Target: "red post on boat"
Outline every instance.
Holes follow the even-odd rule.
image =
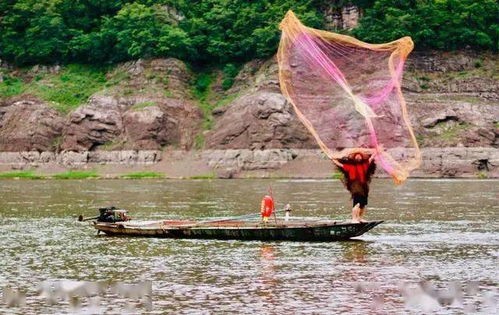
[[[261,211],[262,221],[264,222],[268,222],[268,218],[272,215],[272,213],[274,210],[274,201],[272,197],[267,195],[263,197],[261,205]]]

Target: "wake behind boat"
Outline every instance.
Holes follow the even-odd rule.
[[[278,240],[295,241],[336,241],[345,240],[362,235],[384,221],[374,221],[358,223],[341,222],[330,220],[297,220],[287,221],[275,218],[267,222],[255,222],[232,219],[221,219],[214,221],[171,220],[149,221],[123,220],[127,218],[125,210],[112,210],[114,221],[109,215],[107,220],[116,222],[110,222],[94,221],[94,227],[100,232],[111,235],[170,238],[187,239],[257,240],[270,241]]]

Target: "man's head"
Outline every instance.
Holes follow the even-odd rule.
[[[363,157],[361,153],[356,153],[354,156],[354,160],[357,162],[361,162],[363,159]]]

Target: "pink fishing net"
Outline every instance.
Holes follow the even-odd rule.
[[[305,27],[290,10],[281,23],[282,36],[278,52],[279,76],[282,92],[292,104],[299,118],[312,134],[323,151],[330,158],[340,158],[355,152],[363,152],[375,155],[376,162],[398,183],[403,182],[412,170],[418,167],[421,159],[420,152],[409,121],[406,105],[400,86],[404,64],[407,56],[413,48],[413,42],[408,36],[390,43],[374,45],[365,43],[351,37]]]

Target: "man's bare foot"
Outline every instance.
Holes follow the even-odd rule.
[[[362,222],[356,219],[352,219],[351,222],[352,223],[360,223]]]

